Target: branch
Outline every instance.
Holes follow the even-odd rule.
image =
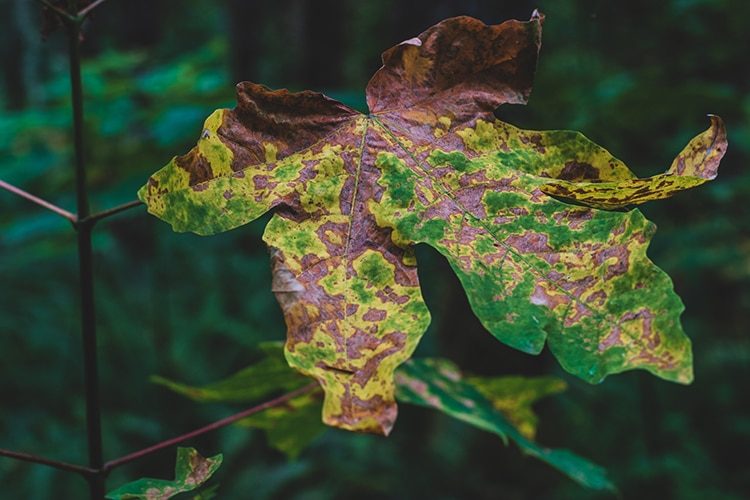
[[[79,20],[83,20],[87,15],[106,0],[97,0],[92,3],[78,12],[77,16]]]
[[[59,461],[50,459],[43,457],[30,454],[3,449],[0,449],[0,456],[11,458],[18,460],[42,465],[66,471],[78,473],[86,477],[93,476],[99,474],[99,471],[86,467]]]
[[[134,200],[127,203],[93,214],[79,221],[80,224],[92,224],[102,219],[115,215],[119,213],[135,207],[139,206],[144,203],[139,200]]]
[[[78,18],[66,11],[56,6],[47,0],[37,0],[42,4],[60,16],[65,21],[69,22],[74,23],[78,22]]]
[[[161,450],[218,429],[232,424],[242,419],[270,408],[282,405],[298,396],[305,394],[319,388],[319,384],[316,381],[308,385],[262,404],[250,408],[236,414],[217,421],[213,423],[190,432],[156,444],[146,448],[107,462],[101,470],[105,475],[115,468],[154,453]]]
[[[274,407],[280,406],[297,397],[320,388],[316,381],[303,387],[261,404],[255,406],[185,434],[161,442],[146,448],[107,462],[101,469],[96,469],[51,459],[31,454],[4,449],[0,449],[0,456],[37,464],[80,474],[89,479],[103,477],[116,468],[177,444],[227,426],[252,415]]]
[[[10,184],[0,180],[0,188],[8,191],[30,201],[55,213],[67,219],[75,225],[78,221],[77,216],[74,214],[51,203],[46,201]]]

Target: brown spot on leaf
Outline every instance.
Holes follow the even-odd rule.
[[[551,249],[548,243],[548,238],[545,234],[533,232],[528,232],[518,235],[514,234],[507,237],[505,241],[511,247],[523,254],[535,254],[551,264],[553,264],[559,260],[559,255]]]
[[[213,173],[209,162],[207,161],[196,147],[184,155],[180,156],[175,159],[175,164],[189,173],[189,184],[192,186],[212,179]]]
[[[530,297],[530,303],[537,305],[542,305],[550,309],[553,309],[559,305],[568,303],[570,299],[566,296],[561,294],[550,294],[541,286],[537,284],[532,295]]]
[[[614,325],[609,335],[603,340],[599,343],[598,348],[599,351],[602,352],[613,346],[619,344],[620,342],[621,329],[619,325]]]
[[[363,316],[363,320],[377,322],[384,320],[387,316],[387,311],[380,309],[370,308]]]
[[[599,175],[599,170],[588,163],[575,161],[567,161],[558,178],[565,180],[574,181],[598,179]]]
[[[594,254],[594,260],[598,266],[606,263],[613,262],[606,267],[604,279],[608,280],[612,278],[626,273],[629,268],[629,264],[630,252],[626,246],[622,245],[616,245],[604,249]]]

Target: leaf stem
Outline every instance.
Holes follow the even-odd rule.
[[[99,474],[99,471],[91,468],[47,458],[31,454],[4,449],[0,449],[0,456],[10,458],[21,461],[43,465],[62,470],[80,474],[87,478]]]
[[[78,224],[92,224],[102,219],[115,215],[119,213],[135,207],[139,206],[144,203],[139,200],[134,200],[129,202],[92,214],[85,218],[80,220]]]
[[[0,180],[0,188],[6,190],[55,213],[65,218],[75,224],[77,223],[77,216],[74,214],[45,200],[35,196],[23,190],[4,181]]]
[[[282,405],[298,396],[311,392],[320,387],[316,381],[301,388],[256,406],[250,408],[190,432],[158,443],[154,445],[107,462],[102,469],[104,474],[108,474],[113,469],[164,449],[226,426],[230,425],[242,419],[270,408]]]

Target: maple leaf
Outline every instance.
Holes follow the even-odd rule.
[[[170,223],[174,230],[209,235],[236,228],[274,210],[263,237],[272,252],[273,288],[288,323],[286,357],[291,366],[319,381],[325,391],[323,418],[327,424],[353,430],[388,433],[396,417],[393,376],[395,368],[409,358],[431,319],[420,290],[413,245],[424,242],[445,256],[461,281],[473,311],[496,339],[528,353],[539,353],[546,344],[566,370],[593,383],[610,374],[640,367],[668,380],[686,383],[692,380],[692,350],[678,320],[683,307],[668,276],[647,259],[646,250],[655,228],[638,210],[607,211],[667,196],[714,178],[727,144],[722,120],[712,116],[709,129],[692,140],[665,174],[638,180],[624,164],[576,131],[525,131],[495,119],[493,111],[504,103],[527,103],[541,39],[542,16],[535,12],[529,22],[509,21],[491,27],[467,16],[448,19],[383,53],[383,65],[367,85],[367,115],[318,93],[274,90],[249,82],[239,83],[237,108],[216,110],[206,121],[197,146],[153,175],[139,193],[151,213]]]

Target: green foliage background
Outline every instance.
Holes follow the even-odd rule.
[[[501,108],[500,118],[530,129],[579,129],[644,175],[662,172],[690,137],[707,127],[706,113],[720,114],[728,124],[730,147],[717,182],[643,210],[660,226],[649,255],[672,276],[687,308],[682,320],[694,343],[696,383],[684,388],[638,372],[612,377],[600,386],[590,386],[565,375],[548,353],[533,358],[500,345],[481,329],[447,263],[426,248],[418,251],[426,298],[435,318],[416,355],[441,355],[478,374],[553,374],[568,380],[570,391],[540,404],[539,442],[571,449],[607,467],[626,498],[743,498],[750,494],[750,461],[743,459],[750,444],[750,345],[747,312],[750,307],[750,172],[750,67],[745,62],[750,41],[750,3],[741,0],[581,1],[498,2],[494,1],[308,1],[110,0],[93,17],[84,47],[88,154],[94,208],[103,209],[129,200],[150,173],[195,143],[204,117],[217,107],[233,105],[233,83],[243,79],[296,89],[313,88],[363,108],[364,84],[379,65],[379,52],[447,16],[468,13],[489,22],[528,17],[535,6],[547,14],[540,66],[529,106]],[[105,446],[107,458],[131,451],[237,411],[228,405],[195,405],[147,381],[155,373],[196,385],[216,380],[248,365],[256,342],[285,336],[281,315],[271,293],[267,253],[260,240],[264,221],[212,238],[173,234],[169,227],[137,209],[100,224],[95,235]],[[330,430],[292,463],[270,448],[260,432],[232,427],[192,443],[205,455],[224,452],[226,464],[216,473],[223,498],[338,498],[595,498],[557,473],[480,432],[427,410],[407,407],[389,439]],[[0,446],[85,462],[80,345],[78,330],[75,239],[66,222],[8,194],[0,192]],[[58,33],[41,42],[37,7],[33,2],[3,0],[0,106],[0,177],[70,209],[74,206],[65,39]],[[87,487],[79,477],[4,459],[0,461],[0,498],[83,498]],[[140,476],[171,477],[174,455],[172,450],[116,471],[110,478],[111,487]]]

